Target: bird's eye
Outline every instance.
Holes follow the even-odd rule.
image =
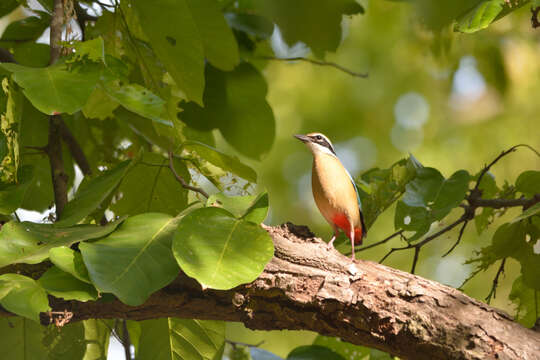
[[[322,136],[318,135],[316,137],[317,140],[322,140]]]

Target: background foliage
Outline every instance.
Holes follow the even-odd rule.
[[[290,134],[321,130],[334,141],[339,156],[357,180],[370,233],[360,257],[377,260],[392,251],[387,264],[419,274],[462,289],[469,294],[515,314],[524,325],[531,327],[538,317],[540,209],[538,201],[497,208],[479,205],[479,199],[534,200],[540,191],[538,147],[539,33],[531,27],[531,9],[540,6],[536,1],[400,1],[308,0],[290,1],[244,0],[66,1],[63,58],[50,66],[49,29],[54,1],[5,0],[0,6],[3,29],[0,46],[14,63],[1,63],[0,210],[3,225],[0,234],[0,305],[21,317],[0,320],[2,338],[14,358],[105,358],[110,338],[125,343],[127,332],[137,359],[154,358],[157,345],[162,358],[247,359],[273,359],[269,352],[292,359],[388,358],[387,354],[305,332],[251,332],[240,325],[206,321],[170,319],[131,322],[91,320],[59,328],[39,328],[39,313],[49,310],[47,294],[66,299],[106,301],[114,296],[129,305],[137,305],[174,279],[180,268],[208,288],[227,289],[255,279],[272,255],[272,242],[257,223],[276,224],[286,221],[309,224],[322,238],[329,238],[331,231],[313,205],[310,186],[310,155]],[[62,156],[69,191],[68,202],[58,218],[55,209],[49,162],[49,115],[59,115],[83,151],[86,165],[63,134]],[[11,273],[12,264],[50,262],[53,266],[37,280]],[[506,154],[484,174],[481,170],[504,150],[521,143],[529,144]],[[353,71],[352,75],[333,67],[334,62]],[[259,347],[246,347],[237,342],[253,344],[265,340]],[[395,232],[395,237],[370,247]]]

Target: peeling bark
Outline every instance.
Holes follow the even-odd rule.
[[[275,241],[275,256],[255,282],[228,291],[202,290],[196,281],[182,274],[172,283],[152,296],[145,304],[133,308],[118,301],[77,302],[51,298],[51,306],[56,313],[43,315],[42,323],[59,322],[55,317],[66,316],[66,309],[74,321],[95,318],[120,318],[138,320],[166,317],[195,318],[243,322],[248,328],[261,330],[292,329],[311,330],[326,335],[339,337],[351,343],[373,347],[407,359],[540,359],[540,334],[517,324],[508,314],[469,297],[457,290],[430,280],[369,261],[359,260],[355,262],[333,250],[328,250],[326,244],[304,227],[288,224],[266,228]]]

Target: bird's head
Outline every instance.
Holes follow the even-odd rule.
[[[331,142],[324,134],[320,133],[311,133],[304,135],[295,135],[293,136],[306,144],[306,145],[311,151],[315,155],[322,154],[326,154],[336,156],[334,148]]]

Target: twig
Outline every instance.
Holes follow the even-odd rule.
[[[457,240],[452,246],[446,253],[442,255],[442,257],[446,257],[448,255],[457,247],[461,240],[465,229],[469,221],[470,220],[466,220],[463,224],[460,230]]]
[[[131,360],[131,343],[128,330],[127,327],[127,321],[124,319],[121,320],[122,326],[122,344],[124,348],[125,358],[127,360]]]
[[[471,192],[471,194],[465,199],[469,202],[470,206],[475,208],[480,207],[485,207],[497,209],[504,208],[521,206],[526,209],[534,205],[540,201],[540,194],[535,194],[532,198],[528,199],[523,197],[518,199],[484,199],[480,198],[480,194],[476,192]]]
[[[355,72],[342,66],[338,64],[333,62],[321,61],[302,57],[282,58],[275,57],[269,56],[261,56],[260,58],[267,60],[278,61],[302,61],[310,63],[315,65],[322,66],[326,66],[333,67],[343,72],[355,77],[366,78],[368,77],[368,73],[361,73]]]
[[[62,138],[68,147],[74,159],[84,175],[91,175],[92,172],[88,161],[81,147],[65,123],[61,118],[60,120],[60,130]]]
[[[508,258],[503,258],[500,265],[495,277],[493,281],[492,287],[489,293],[485,299],[488,305],[489,304],[490,304],[492,298],[494,299],[496,296],[496,290],[497,288],[500,275],[504,273],[504,269],[506,260]]]
[[[169,167],[171,171],[180,184],[181,184],[183,188],[196,192],[202,195],[207,198],[209,198],[209,195],[203,189],[192,186],[187,183],[184,178],[179,175],[176,171],[174,167],[173,158],[173,153],[169,151],[168,155],[169,159]]]
[[[540,11],[540,6],[539,6],[535,8],[531,7],[531,22],[532,28],[535,28],[540,27],[540,22],[538,19],[538,15]]]
[[[253,347],[260,347],[265,341],[263,340],[255,344],[250,344],[242,342],[233,341],[231,340],[225,339],[225,342],[233,346],[234,349],[236,346]]]
[[[355,252],[359,252],[364,251],[369,249],[380,245],[385,243],[389,241],[395,237],[402,234],[405,231],[402,229],[390,235],[384,239],[377,242],[361,248],[356,250],[355,248]]]

